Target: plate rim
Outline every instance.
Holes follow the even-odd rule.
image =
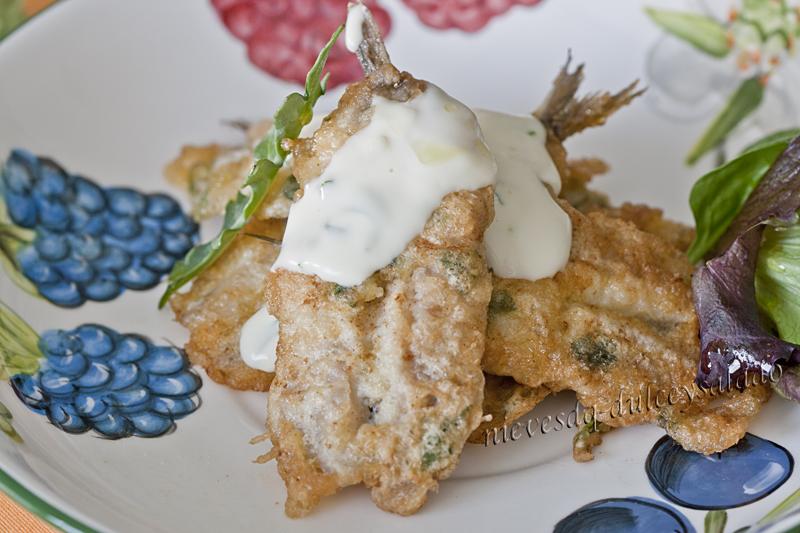
[[[62,531],[69,532],[98,533],[98,530],[94,529],[55,506],[36,494],[22,483],[7,472],[4,468],[0,467],[0,489],[14,501],[39,518]]]

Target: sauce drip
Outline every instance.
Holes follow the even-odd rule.
[[[240,354],[243,361],[249,367],[268,372],[275,372],[277,342],[279,338],[279,324],[277,318],[269,314],[265,308],[262,308],[249,318],[242,328],[240,335]]]
[[[363,39],[363,25],[366,15],[366,7],[360,3],[350,3],[348,6],[348,12],[345,27],[345,44],[348,51],[355,53],[358,49]]]
[[[558,172],[545,147],[546,133],[544,126],[532,116],[516,116],[479,109],[476,113],[486,142],[496,158],[498,169],[495,191],[495,217],[485,235],[488,262],[495,275],[505,278],[536,280],[551,277],[567,264],[571,247],[571,220],[556,202],[545,184],[556,194],[560,191],[561,181]]]

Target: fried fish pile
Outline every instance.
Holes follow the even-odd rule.
[[[426,90],[426,83],[392,67],[382,46],[373,50],[368,76],[348,88],[337,107],[311,137],[291,142],[293,182],[283,175],[285,193],[271,199],[219,261],[195,280],[190,290],[171,299],[177,320],[191,331],[186,353],[216,381],[237,389],[269,391],[268,428],[279,470],[287,486],[286,513],[294,518],[308,514],[323,498],[346,486],[363,482],[380,508],[404,515],[417,511],[437,484],[454,470],[465,441],[485,443],[552,393],[570,389],[604,428],[656,422],[685,448],[710,455],[736,444],[769,396],[769,388],[758,385],[739,391],[703,391],[693,383],[699,355],[698,328],[691,292],[692,267],[684,253],[693,238],[693,229],[665,219],[659,210],[639,205],[610,206],[606,197],[587,188],[592,177],[608,168],[598,159],[568,160],[562,141],[585,128],[598,125],[637,96],[635,83],[616,94],[599,93],[576,99],[583,66],[570,72],[568,62],[555,81],[552,92],[536,114],[548,130],[547,148],[564,182],[559,201],[573,223],[572,247],[568,264],[552,278],[535,281],[494,277],[487,267],[482,240],[494,214],[491,187],[447,195],[421,232],[391,264],[355,287],[344,288],[310,275],[272,269],[291,200],[301,196],[303,185],[321,174],[335,152],[349,137],[369,123],[373,95],[406,102]],[[188,147],[168,169],[169,178],[190,190],[195,213],[203,219],[220,213],[251,165],[247,146],[266,129],[261,123],[243,148]],[[275,375],[248,367],[239,358],[239,333],[244,322],[264,305],[281,322]],[[591,459],[585,441],[575,453],[576,460]]]

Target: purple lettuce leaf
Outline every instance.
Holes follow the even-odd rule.
[[[746,374],[766,375],[771,373],[778,361],[790,365],[800,363],[800,346],[779,339],[762,323],[755,295],[755,269],[765,223],[790,223],[795,221],[800,204],[800,137],[793,140],[756,187],[717,245],[719,255],[697,268],[693,280],[694,301],[700,325],[701,355],[697,378],[697,383],[704,387],[740,385]]]
[[[780,395],[786,399],[800,402],[800,367],[795,367],[784,370],[777,382],[773,386],[774,390]]]

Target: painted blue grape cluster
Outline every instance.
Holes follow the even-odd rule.
[[[35,374],[17,374],[11,378],[11,383],[18,396],[31,410],[46,415],[52,424],[69,433],[82,433],[93,430],[102,437],[116,439],[130,436],[155,437],[170,433],[175,427],[175,421],[195,411],[200,403],[197,392],[201,385],[200,377],[191,370],[183,353],[174,347],[153,345],[146,337],[130,334],[121,334],[100,325],[84,325],[72,330],[52,330],[44,333],[38,341],[43,357],[41,367]]]
[[[31,281],[42,296],[54,304],[65,307],[77,307],[87,300],[106,301],[116,298],[124,289],[141,290],[152,288],[195,243],[198,226],[182,210],[175,200],[164,194],[143,194],[130,188],[102,188],[87,178],[69,174],[53,160],[37,157],[24,150],[13,150],[2,172],[3,192],[8,214],[15,225],[36,231],[33,243],[18,250],[16,258],[23,275]]]

